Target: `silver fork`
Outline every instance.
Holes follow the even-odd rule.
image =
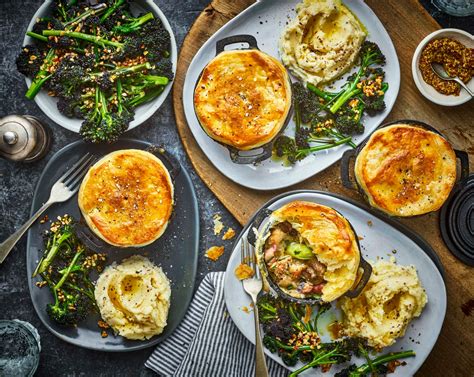
[[[68,170],[62,175],[52,187],[49,199],[30,219],[13,234],[3,242],[0,245],[0,264],[3,262],[18,241],[33,223],[37,220],[40,215],[54,203],[63,202],[71,198],[78,190],[81,182],[88,169],[95,160],[96,157],[87,153]]]
[[[242,237],[241,246],[241,264],[248,264],[255,272],[253,277],[242,280],[243,287],[246,292],[252,299],[254,310],[254,315],[255,333],[256,339],[255,343],[256,347],[255,360],[256,363],[255,368],[255,377],[268,377],[268,373],[260,331],[259,316],[257,304],[257,297],[261,290],[263,285],[262,280],[253,249],[246,240]]]

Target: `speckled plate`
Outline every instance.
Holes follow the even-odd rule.
[[[404,337],[398,339],[394,345],[385,349],[383,353],[412,349],[416,352],[416,357],[405,359],[408,365],[397,368],[393,376],[413,376],[429,355],[437,340],[445,317],[447,301],[446,289],[443,277],[443,268],[437,255],[427,242],[400,223],[365,206],[338,195],[320,191],[302,190],[282,194],[267,202],[254,216],[235,241],[232,254],[226,270],[224,288],[226,307],[235,324],[246,338],[254,344],[255,340],[252,312],[244,309],[250,307],[250,297],[244,292],[241,282],[234,276],[234,270],[240,263],[240,250],[242,238],[246,237],[256,218],[267,208],[274,210],[294,200],[302,200],[314,202],[334,208],[350,221],[359,236],[362,254],[366,260],[373,261],[380,259],[389,260],[393,255],[399,265],[414,265],[428,297],[428,302],[419,318],[413,320],[409,326]],[[333,303],[333,309],[325,313],[320,320],[323,341],[331,341],[327,325],[342,316]],[[301,376],[326,376],[320,369],[312,369]],[[267,355],[285,367],[281,358],[265,349]],[[294,371],[304,365],[299,361],[296,366],[287,368]],[[364,363],[365,359],[352,358],[359,365]],[[343,367],[336,366],[331,371],[331,375]],[[265,227],[266,219],[260,227]]]
[[[70,343],[86,348],[103,351],[131,351],[146,348],[161,342],[170,335],[183,318],[192,297],[197,266],[199,235],[199,219],[197,201],[191,179],[182,167],[174,177],[175,193],[175,208],[168,227],[163,236],[153,243],[142,248],[119,249],[111,246],[108,255],[107,265],[135,254],[144,255],[162,268],[171,281],[171,305],[166,328],[162,334],[145,341],[131,341],[119,336],[110,335],[102,339],[97,322],[100,318],[98,314],[92,315],[76,328],[63,328],[49,320],[45,310],[46,305],[53,300],[49,289],[45,287],[40,289],[35,284],[41,278],[27,279],[33,304],[38,315],[43,323],[53,334]],[[76,161],[88,151],[99,157],[116,150],[133,148],[138,149],[147,149],[151,144],[140,140],[124,139],[112,145],[93,145],[78,141],[63,148],[52,157],[45,168],[38,182],[32,204],[31,213],[35,212],[48,198],[52,184]],[[28,277],[32,274],[43,251],[42,231],[48,228],[48,223],[41,224],[37,221],[29,231],[28,236],[26,261]],[[68,214],[79,220],[80,216],[76,195],[67,202],[54,205],[45,213],[53,220],[58,216]],[[170,163],[163,159],[164,164],[171,170]]]

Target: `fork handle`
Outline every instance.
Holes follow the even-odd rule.
[[[2,263],[19,240],[29,228],[47,208],[49,208],[53,203],[52,201],[48,200],[32,217],[13,234],[0,244],[0,264]]]
[[[256,363],[255,368],[255,377],[269,377],[268,372],[263,346],[262,339],[260,333],[260,329],[259,316],[257,304],[255,299],[253,300],[254,306],[254,314],[255,330],[256,348],[255,359]]]

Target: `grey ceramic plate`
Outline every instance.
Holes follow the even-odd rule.
[[[156,264],[162,267],[171,282],[172,293],[168,324],[162,334],[145,341],[131,341],[119,336],[110,335],[102,339],[97,324],[100,315],[92,315],[77,328],[63,328],[50,321],[45,311],[45,306],[53,299],[47,286],[40,289],[34,284],[39,278],[27,279],[33,304],[38,315],[44,324],[53,334],[70,343],[86,348],[104,351],[129,351],[141,349],[157,344],[170,335],[182,319],[192,297],[197,266],[199,234],[199,219],[197,201],[190,177],[184,169],[180,169],[174,180],[176,205],[167,230],[159,240],[143,248],[131,249],[119,249],[111,246],[108,256],[107,265],[135,254],[145,255]],[[31,212],[36,211],[47,199],[52,185],[66,169],[87,152],[100,156],[121,149],[145,149],[151,145],[147,142],[129,139],[123,139],[112,145],[93,145],[78,141],[66,146],[55,154],[48,163],[39,180],[35,191]],[[27,253],[27,271],[29,278],[42,254],[43,243],[41,232],[49,226],[38,222],[28,232]],[[60,215],[69,214],[79,221],[80,213],[77,203],[77,194],[67,202],[54,205],[46,212],[51,220]],[[167,167],[171,168],[168,162],[162,159]]]
[[[439,335],[445,317],[447,301],[446,290],[443,278],[443,268],[438,257],[427,242],[400,223],[365,206],[338,195],[321,191],[303,190],[285,193],[270,200],[257,212],[235,241],[232,254],[225,273],[224,290],[227,310],[237,327],[249,341],[254,342],[255,336],[252,313],[242,309],[250,306],[250,297],[242,290],[242,285],[233,274],[240,261],[240,247],[242,238],[246,237],[254,221],[265,208],[276,209],[293,200],[303,200],[315,202],[334,208],[350,221],[358,235],[362,237],[360,244],[365,260],[374,261],[380,258],[387,260],[393,255],[400,265],[414,265],[428,296],[428,302],[420,317],[412,321],[404,337],[398,339],[394,345],[385,349],[382,353],[413,349],[416,353],[416,357],[406,359],[407,365],[396,369],[393,377],[413,376],[430,353]],[[340,317],[340,313],[333,303],[333,309],[321,317],[323,341],[331,341],[327,325]],[[320,369],[312,369],[303,376],[326,376]],[[284,365],[280,357],[265,350],[266,354],[280,364]],[[287,368],[294,371],[304,365],[299,362],[296,366]],[[364,359],[352,358],[358,365],[363,364]],[[337,366],[331,369],[331,376],[343,366]]]

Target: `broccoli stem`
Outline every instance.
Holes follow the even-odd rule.
[[[35,33],[31,31],[28,31],[26,34],[31,37],[44,42],[48,42],[48,38],[39,34]]]
[[[29,99],[33,99],[40,90],[43,84],[50,78],[52,74],[47,71],[56,55],[54,49],[50,49],[46,57],[45,58],[40,70],[36,76],[33,80],[28,90],[24,96]]]
[[[43,257],[37,266],[32,276],[35,277],[36,275],[44,273],[53,261],[63,243],[71,237],[73,233],[63,233],[58,239],[54,238],[53,243],[47,254],[43,255]]]
[[[155,98],[163,92],[164,88],[164,86],[158,86],[157,88],[147,93],[143,92],[139,93],[139,95],[131,100],[128,104],[132,107],[136,107],[140,105],[150,101]]]
[[[107,45],[119,48],[123,47],[123,43],[111,41],[100,37],[84,33],[65,30],[44,30],[42,35],[49,36],[67,36],[73,38],[80,39],[103,47]]]
[[[405,351],[399,352],[383,355],[371,360],[371,364],[367,363],[360,366],[354,371],[351,372],[349,376],[352,377],[361,377],[366,375],[371,369],[383,364],[396,360],[416,356],[416,353],[412,350],[408,350],[410,351]]]
[[[332,148],[350,142],[352,138],[349,136],[342,139],[335,141],[331,142],[327,142],[321,139],[317,139],[311,140],[308,141],[318,142],[322,142],[325,144],[323,145],[314,146],[312,147],[298,150],[297,152],[297,156],[299,157],[303,157],[308,155],[309,154],[314,152]]]
[[[72,270],[76,264],[77,261],[82,254],[83,253],[83,249],[81,249],[77,251],[62,277],[54,287],[55,291],[59,290],[68,277]]]
[[[330,359],[332,358],[330,357],[338,356],[337,351],[337,347],[329,352],[320,354],[318,353],[315,354],[315,358],[309,363],[307,364],[295,371],[290,374],[289,377],[295,377],[297,376],[304,371],[315,366],[323,364],[334,364],[338,362]]]
[[[104,13],[100,19],[100,23],[102,23],[112,14],[121,6],[124,4],[126,0],[117,0],[112,7],[111,7]]]
[[[101,14],[107,7],[107,5],[103,3],[99,3],[95,8],[90,8],[80,15],[73,19],[65,23],[64,26],[73,26],[83,21],[89,17],[95,15]]]
[[[318,88],[314,85],[310,83],[307,83],[307,88],[317,95],[319,97],[325,100],[326,101],[331,101],[334,97],[338,95],[338,93],[331,93],[323,91]]]
[[[135,19],[131,22],[127,24],[121,25],[114,27],[114,30],[120,32],[124,34],[130,33],[136,31],[142,25],[150,20],[154,19],[154,14],[150,12],[140,17]]]

